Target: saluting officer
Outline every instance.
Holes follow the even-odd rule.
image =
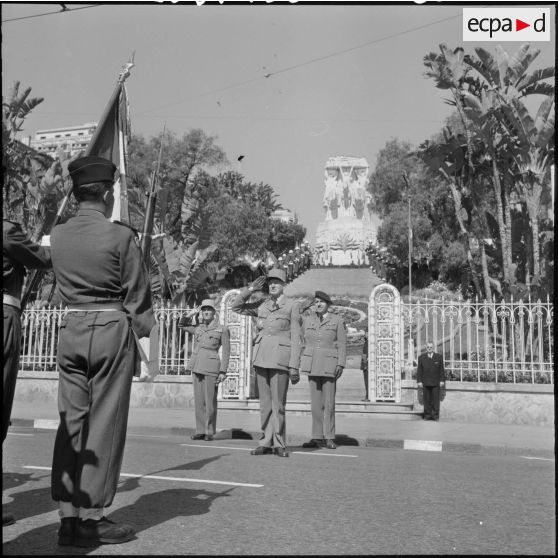
[[[50,250],[31,241],[18,223],[3,219],[3,341],[4,345],[3,360],[3,394],[2,417],[2,443],[5,439],[8,431],[18,371],[21,342],[21,296],[23,283],[27,268],[47,268],[51,266]],[[9,525],[15,521],[11,514],[2,514],[2,525]]]
[[[180,320],[179,326],[194,335],[193,344],[193,350],[189,365],[193,375],[196,427],[195,433],[191,438],[195,440],[205,439],[207,441],[212,441],[216,431],[217,403],[217,397],[218,385],[225,379],[228,367],[230,352],[230,336],[228,327],[219,324],[215,317],[217,312],[214,303],[210,298],[202,301],[197,325],[192,324],[194,317],[199,312],[197,308]],[[222,346],[222,354],[220,360],[218,352]]]
[[[108,221],[114,204],[113,181],[115,167],[113,163],[100,157],[88,156],[73,161],[68,165],[79,207],[76,216],[53,229],[51,236],[51,257],[61,299],[69,308],[60,328],[58,350],[59,386],[58,402],[60,422],[55,441],[52,472],[52,498],[59,503],[62,521],[58,534],[58,544],[85,546],[125,542],[134,537],[134,530],[129,526],[116,524],[104,517],[104,508],[112,504],[119,478],[125,442],[132,378],[137,366],[138,351],[134,334],[139,338],[148,337],[155,323],[151,303],[150,285],[136,236],[128,226]]]
[[[332,302],[330,297],[323,291],[315,291],[314,310],[308,309],[303,316],[303,345],[300,364],[301,373],[308,375],[311,400],[312,424],[312,436],[310,441],[302,445],[306,447],[319,447],[323,445],[330,449],[335,449],[335,404],[336,382],[342,374],[346,361],[346,329],[342,318],[338,315],[328,312]]]
[[[287,276],[283,270],[271,269],[267,275],[270,296],[253,302],[247,302],[253,292],[261,290],[266,282],[266,276],[261,276],[251,283],[249,287],[241,290],[231,305],[232,310],[240,314],[249,315],[257,318],[256,327],[257,333],[253,346],[253,364],[255,368],[260,401],[261,425],[264,435],[258,447],[252,451],[252,455],[261,455],[274,452],[279,457],[289,457],[285,442],[286,435],[285,410],[289,376],[293,385],[299,381],[298,365],[300,354],[300,311],[298,303],[283,294]]]

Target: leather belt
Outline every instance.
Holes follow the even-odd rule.
[[[21,304],[19,299],[11,295],[3,293],[3,304],[13,306],[19,309],[21,308]]]
[[[108,302],[104,303],[83,303],[74,304],[67,309],[68,312],[79,312],[84,311],[88,312],[111,311],[124,311],[124,308],[122,302],[118,302],[112,303]]]

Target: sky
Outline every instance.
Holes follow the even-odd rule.
[[[279,5],[260,3],[237,5],[179,4],[165,3],[112,5],[68,4],[70,11],[62,12],[60,4],[2,3],[2,90],[4,95],[15,80],[32,87],[32,95],[45,99],[25,122],[24,137],[46,128],[72,126],[98,120],[114,88],[120,70],[135,51],[135,66],[126,82],[133,132],[149,136],[159,134],[164,127],[180,135],[195,127],[205,130],[224,149],[230,163],[216,171],[238,170],[251,182],[271,184],[284,207],[296,212],[300,221],[307,229],[307,239],[313,244],[318,223],[323,219],[324,165],[330,156],[366,157],[372,173],[380,151],[392,137],[417,145],[439,130],[452,109],[444,101],[448,94],[436,89],[433,81],[424,76],[423,56],[438,51],[440,42],[472,53],[476,45],[493,51],[496,43],[462,42],[462,6],[458,4],[416,5],[402,3],[349,5]],[[551,29],[551,41],[533,43],[542,50],[532,68],[554,66],[555,29]],[[510,53],[519,49],[520,41],[501,44]]]

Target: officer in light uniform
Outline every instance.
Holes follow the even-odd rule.
[[[211,299],[207,299],[202,302],[200,309],[201,319],[198,317],[197,325],[192,325],[193,318],[198,312],[197,308],[180,320],[179,326],[194,335],[193,344],[193,351],[189,363],[189,367],[193,375],[193,380],[195,407],[196,430],[191,439],[212,441],[216,431],[217,399],[218,384],[225,379],[228,367],[230,352],[230,336],[228,327],[219,324],[215,317],[216,313],[215,305]],[[220,360],[218,352],[222,346],[222,354]]]
[[[253,364],[255,368],[260,401],[261,425],[264,435],[258,447],[252,451],[252,455],[261,455],[273,452],[280,457],[288,457],[289,453],[286,448],[285,408],[289,377],[294,385],[299,381],[298,365],[300,356],[300,309],[297,303],[283,294],[286,277],[285,271],[278,269],[271,269],[266,276],[269,289],[269,296],[253,302],[247,302],[253,292],[261,290],[266,282],[266,277],[260,276],[247,288],[243,289],[233,301],[231,309],[240,314],[249,315],[257,318],[256,325],[257,334],[253,346]]]
[[[301,354],[300,369],[301,373],[308,375],[311,400],[312,424],[312,434],[311,441],[302,445],[305,447],[319,447],[323,445],[330,449],[335,449],[335,404],[336,382],[341,375],[346,363],[346,329],[342,318],[338,315],[327,312],[332,302],[329,296],[321,291],[315,291],[314,310],[310,309],[304,313],[302,330],[303,336],[303,346]]]
[[[60,297],[69,310],[60,327],[58,350],[59,385],[58,402],[60,422],[55,442],[52,471],[52,498],[59,503],[62,521],[58,536],[59,544],[85,546],[126,542],[135,536],[131,527],[114,523],[104,518],[104,508],[111,505],[116,491],[124,451],[132,378],[139,366],[136,338],[148,337],[155,323],[151,303],[150,285],[136,235],[128,226],[108,221],[114,204],[113,183],[115,166],[106,159],[91,156],[74,160],[68,165],[79,207],[76,216],[53,229],[51,236],[51,257]]]
[[[24,232],[19,224],[8,220],[3,220],[3,340],[4,344],[3,363],[3,394],[2,417],[2,443],[5,439],[8,431],[18,371],[21,342],[21,296],[23,283],[27,268],[47,268],[51,266],[50,250],[32,242]],[[2,515],[3,525],[9,525],[15,521],[11,514]]]

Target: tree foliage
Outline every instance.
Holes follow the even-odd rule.
[[[269,237],[267,243],[267,249],[273,253],[277,258],[290,250],[294,250],[296,246],[300,245],[306,236],[306,228],[298,223],[289,223],[278,220],[272,220],[270,228]]]

